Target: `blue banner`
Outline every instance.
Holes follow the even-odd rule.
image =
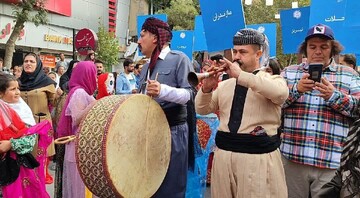
[[[355,57],[356,55],[356,64],[359,68],[360,64],[360,54],[356,54]]]
[[[286,54],[298,53],[298,49],[299,45],[303,42],[305,37],[306,37],[307,31],[309,27],[309,23],[310,7],[302,7],[304,8],[300,8],[284,10],[280,11],[280,18],[282,34],[282,43],[283,53]]]
[[[233,42],[232,44],[233,37],[237,31],[245,27],[245,23],[243,9],[241,1],[237,0],[200,0],[200,4],[204,27],[208,51],[209,52],[221,51],[227,49],[231,49],[233,46]]]
[[[267,37],[269,41],[270,55],[270,57],[276,56],[276,34],[277,30],[276,27],[276,23],[266,23],[264,24],[257,24],[247,25],[248,28],[252,28],[257,30],[262,33],[264,33]]]
[[[154,15],[141,15],[137,16],[137,31],[138,39],[140,38],[140,34],[142,26],[147,18],[152,17],[159,19],[163,21],[167,22],[167,15],[165,14],[156,14]],[[139,51],[141,50],[138,50],[139,56],[143,56],[141,52]]]
[[[345,49],[342,53],[360,53],[360,49],[358,43],[360,39],[360,27],[345,27],[344,25],[346,20],[345,14],[346,0],[326,0],[326,7],[323,0],[312,0],[310,8],[310,18],[309,25],[312,26],[320,23],[327,25],[331,27],[334,33],[335,39],[339,41],[343,45]]]
[[[359,0],[346,0],[345,13],[345,20],[346,18],[344,25],[347,26],[360,26],[360,5]]]
[[[207,51],[207,47],[206,43],[205,32],[203,24],[203,20],[201,15],[195,17],[195,21],[194,36],[194,51]]]
[[[192,60],[193,44],[193,38],[194,34],[193,31],[187,30],[183,30],[185,31],[172,31],[173,35],[173,37],[171,43],[171,49],[174,50],[182,51],[183,52]]]

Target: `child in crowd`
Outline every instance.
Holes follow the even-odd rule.
[[[269,63],[269,64],[265,69],[265,71],[271,74],[272,75],[280,75],[282,68],[281,64],[280,63],[276,58],[270,58]]]
[[[17,79],[20,77],[23,70],[22,66],[20,65],[14,65],[12,68],[12,72],[13,74],[16,78]]]
[[[96,97],[97,101],[98,100],[104,97],[109,96],[113,94],[114,94],[114,81],[115,81],[113,73],[105,73],[98,76],[98,93]]]
[[[50,77],[54,82],[55,80],[56,86],[55,84],[56,94],[55,99],[58,99],[63,93],[63,92],[60,87],[59,85],[60,79],[59,75],[55,72],[52,71],[47,74],[49,78]]]
[[[12,180],[5,179],[6,183],[2,183],[5,181],[0,181],[2,184],[2,192],[4,198],[11,197],[25,197],[29,198],[36,197],[49,197],[45,187],[45,178],[44,167],[46,156],[46,150],[52,139],[52,135],[47,134],[52,125],[46,121],[39,124],[33,127],[27,128],[36,124],[28,105],[20,97],[19,83],[14,76],[7,74],[0,74],[0,156],[2,160],[12,161],[17,160],[18,172],[10,177]],[[1,174],[10,173],[14,168],[12,165],[11,170],[0,170]],[[33,153],[35,143],[37,142],[37,146]],[[36,133],[40,136],[38,141]]]
[[[50,71],[52,72],[50,72],[47,74],[48,76],[49,77],[54,81],[56,82],[56,90],[59,86],[59,77],[56,72]]]

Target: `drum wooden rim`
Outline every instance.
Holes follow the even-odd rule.
[[[113,151],[106,150],[115,145],[108,140],[108,139],[115,135],[113,134],[119,135],[117,133],[113,132],[112,127],[114,128],[113,122],[117,121],[118,117],[120,116],[120,112],[124,111],[129,108],[125,103],[131,103],[132,98],[135,101],[140,100],[148,100],[153,103],[154,102],[159,106],[155,108],[161,108],[154,100],[149,97],[145,95],[135,94],[136,95],[122,96],[123,101],[120,102],[113,105],[107,116],[107,120],[105,124],[100,126],[104,129],[102,134],[98,134],[97,140],[101,138],[101,142],[95,143],[100,145],[100,151],[95,151],[101,153],[95,161],[99,161],[98,167],[102,166],[101,170],[99,170],[102,176],[97,180],[101,182],[107,181],[101,186],[108,189],[111,189],[113,196],[120,197],[125,197],[127,192],[121,191],[117,183],[122,183],[111,177],[115,176],[114,175],[114,171],[111,172],[109,167],[114,167],[114,162],[110,160],[112,160],[113,156],[108,156],[107,152],[111,153]],[[95,188],[93,184],[89,184],[88,179],[82,170],[81,166],[84,166],[83,161],[80,160],[80,155],[84,153],[77,153],[83,148],[79,148],[79,142],[82,141],[82,135],[81,130],[88,121],[86,120],[88,115],[86,115],[79,127],[79,132],[76,139],[76,161],[80,175],[85,184],[89,189],[92,192],[96,195],[100,192],[98,189],[94,190],[93,188]],[[166,163],[166,170],[168,166],[170,161],[171,139],[170,128],[167,123],[165,114],[161,110],[166,122],[167,129],[166,134],[168,134],[164,147],[169,149],[166,154],[166,161],[161,164]],[[156,176],[156,178],[162,177],[162,179],[159,183],[157,188],[161,185],[162,181],[165,177],[167,171],[163,172],[160,172],[164,175]],[[101,99],[95,104],[93,108],[101,108],[100,106],[103,99]],[[126,151],[125,147],[121,147],[122,151]],[[117,99],[115,98],[111,98],[105,99],[106,100]],[[95,114],[90,109],[89,114],[90,113]],[[136,155],[134,154],[130,153],[129,156]],[[120,178],[119,180],[126,180],[126,178],[124,179]],[[119,97],[117,96],[108,96],[111,97]],[[155,190],[150,196],[157,191]],[[119,167],[123,167],[121,163]],[[130,172],[135,170],[127,170]],[[120,174],[118,170],[117,175]],[[136,178],[132,180],[137,181]],[[124,172],[128,172],[125,169]],[[152,187],[147,189],[153,189]],[[148,157],[145,158],[147,161]],[[150,148],[152,148],[150,144]]]

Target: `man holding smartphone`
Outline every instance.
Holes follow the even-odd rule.
[[[299,52],[307,58],[307,62],[299,65],[288,66],[282,73],[282,75],[288,83],[289,92],[289,96],[283,107],[284,118],[283,123],[283,138],[281,147],[289,197],[303,198],[307,198],[310,194],[312,198],[326,182],[331,180],[340,164],[340,158],[344,143],[349,129],[349,125],[355,117],[355,113],[360,95],[360,79],[356,71],[351,68],[336,64],[333,57],[339,54],[343,48],[339,42],[335,40],[333,32],[330,27],[322,24],[318,24],[310,28],[304,41],[299,48]]]

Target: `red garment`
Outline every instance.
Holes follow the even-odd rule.
[[[107,92],[107,89],[106,82],[108,78],[109,73],[105,73],[98,76],[98,93],[96,98],[97,100],[109,95],[111,94]]]
[[[207,184],[211,184],[211,173],[213,160],[214,154],[214,152],[211,152],[208,159],[207,174],[206,182]]]
[[[17,113],[11,108],[6,105],[3,101],[0,105],[2,106],[1,110],[0,121],[0,130],[1,128],[0,135],[0,140],[11,140],[9,139],[14,138],[16,139],[23,136],[27,130],[28,129]],[[8,121],[10,117],[10,124]]]
[[[20,166],[20,172],[18,178],[12,183],[8,185],[1,187],[2,192],[4,198],[22,197],[25,198],[50,198],[50,197],[46,190],[45,183],[45,177],[44,164],[47,152],[47,148],[52,141],[53,138],[52,133],[52,128],[51,124],[48,120],[44,120],[36,125],[29,128],[24,135],[27,136],[35,134],[38,134],[38,140],[36,156],[34,156],[40,164],[40,166],[34,169],[27,168],[23,166]],[[12,159],[17,159],[17,155],[14,151],[10,151],[10,155]]]

